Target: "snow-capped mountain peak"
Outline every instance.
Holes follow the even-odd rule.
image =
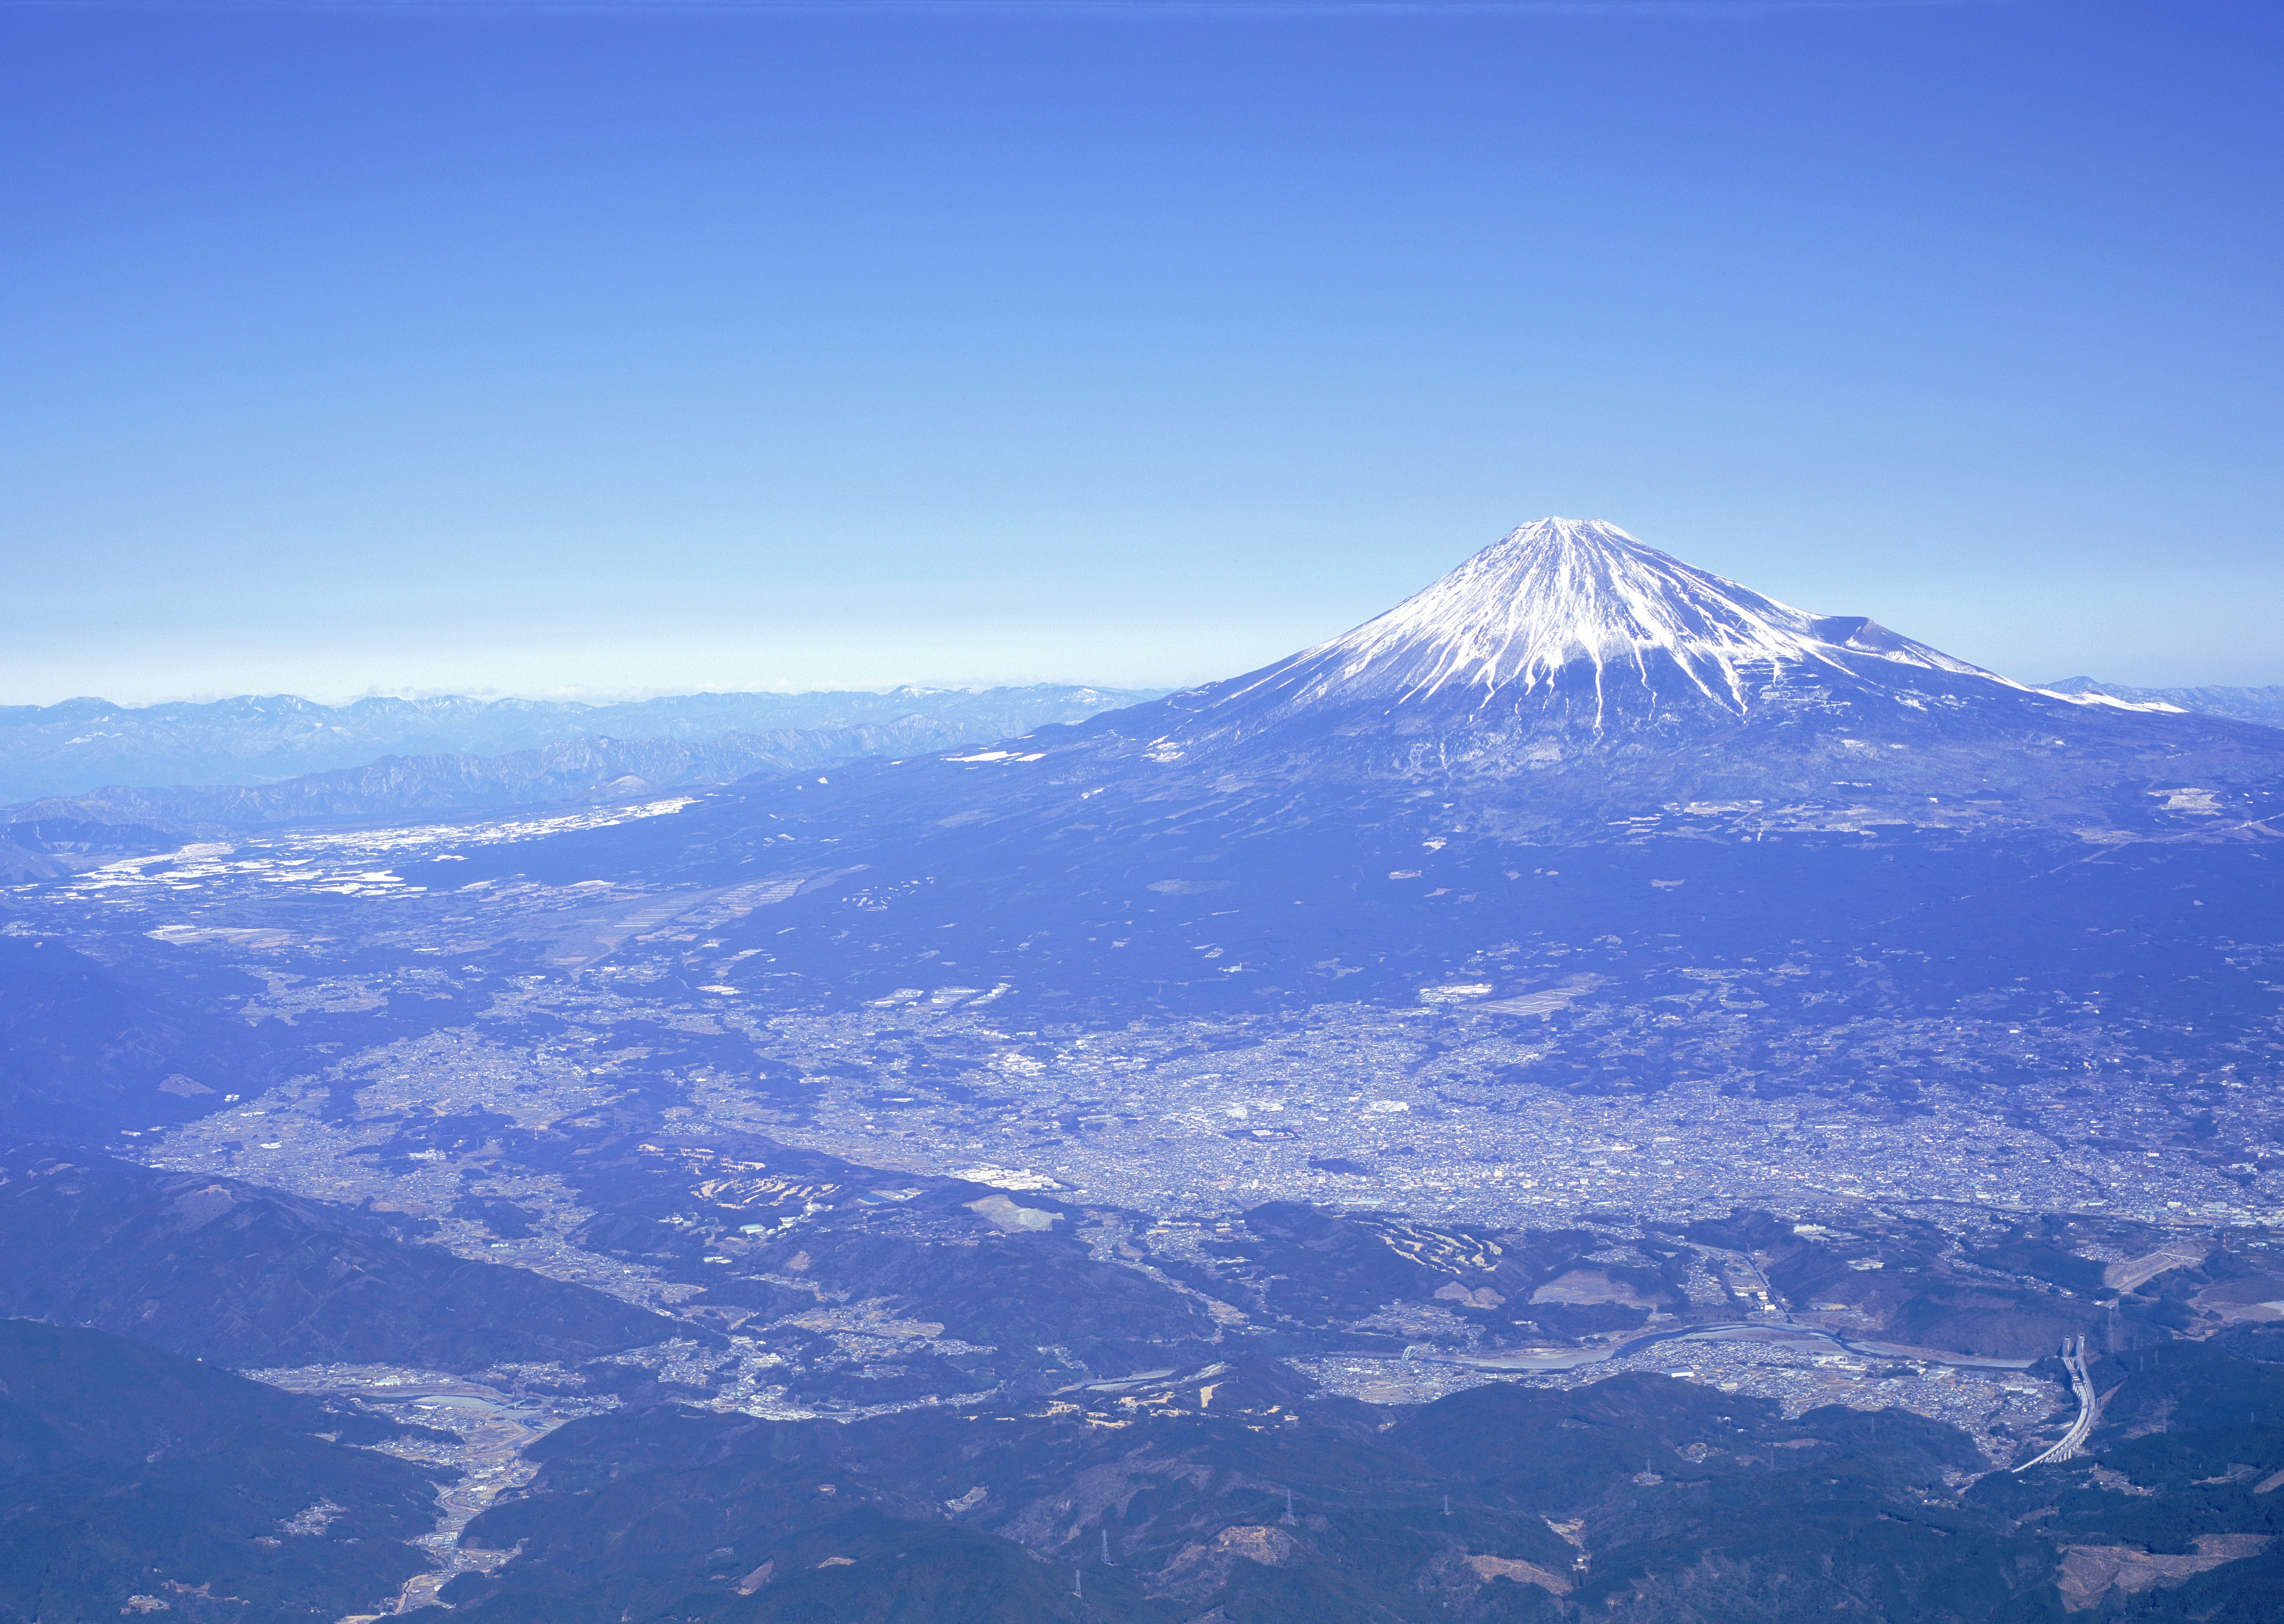
[[[1662,687],[1677,668],[1686,686],[1726,709],[1744,710],[1773,671],[1819,663],[1858,671],[1866,655],[1914,667],[2003,680],[1859,616],[1818,616],[1667,555],[1608,522],[1548,517],[1520,527],[1388,613],[1264,672],[1261,679],[1290,700],[1373,698],[1398,702],[1434,697],[1525,695],[1571,674],[1591,674],[1597,687],[1626,671]]]

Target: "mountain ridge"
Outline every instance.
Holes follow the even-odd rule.
[[[387,756],[360,765],[256,785],[104,786],[80,795],[48,796],[0,808],[0,881],[46,878],[155,846],[221,838],[261,826],[457,814],[545,805],[624,801],[671,789],[700,788],[890,755],[923,755],[976,741],[973,727],[958,719],[911,715],[882,722],[826,729],[783,729],[763,734],[732,733],[697,743],[669,738],[576,737],[506,755]]]
[[[2038,685],[2042,690],[2064,695],[2167,708],[2284,728],[2284,684],[2258,686],[2204,686],[2187,687],[2153,688],[2105,682],[2080,675]]]
[[[137,788],[171,785],[254,787],[309,773],[356,768],[387,756],[505,755],[595,735],[702,746],[733,734],[757,735],[935,725],[939,744],[988,739],[1156,696],[1162,690],[1128,691],[1069,685],[1037,685],[1027,687],[697,694],[598,706],[565,701],[368,698],[331,707],[290,695],[244,695],[224,700],[129,707],[87,697],[47,706],[0,706],[0,800],[88,794],[107,785]]]

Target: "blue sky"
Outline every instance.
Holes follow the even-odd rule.
[[[2194,0],[1640,4],[532,4],[0,7],[0,703],[97,693],[130,702],[244,691],[587,693],[1042,679],[1172,685],[1241,671],[1373,615],[1527,517],[1595,516],[1804,608],[1876,618],[2014,676],[2155,682],[2284,682],[2278,54],[2284,8]]]

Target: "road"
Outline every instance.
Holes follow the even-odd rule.
[[[2018,1474],[2043,1463],[2067,1461],[2075,1457],[2089,1436],[2099,1415],[2099,1400],[2091,1378],[2083,1336],[2064,1344],[2061,1356],[2070,1376],[2072,1387],[2080,1403],[2079,1412],[2061,1439],[2047,1450],[2013,1469]]]

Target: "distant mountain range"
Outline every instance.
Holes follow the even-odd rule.
[[[192,832],[277,823],[461,812],[564,802],[624,799],[672,788],[725,783],[756,773],[796,772],[901,752],[922,754],[973,742],[958,725],[921,716],[880,726],[727,735],[706,742],[582,737],[497,757],[461,754],[383,757],[370,764],[254,786],[108,787],[82,796],[46,797],[4,810],[0,826],[21,836],[64,823],[112,828],[116,837],[98,840],[96,849],[108,849],[129,827]]]
[[[2041,685],[2051,691],[2073,694],[2097,694],[2132,702],[2167,704],[2188,711],[2284,727],[2284,684],[2262,686],[2204,686],[2173,688],[2144,688],[2104,682],[2081,676]]]
[[[285,694],[130,707],[96,698],[72,699],[48,706],[0,707],[0,801],[82,795],[106,786],[258,786],[304,775],[368,765],[386,757],[494,757],[526,752],[572,740],[653,741],[706,745],[734,734],[769,735],[768,748],[798,766],[867,753],[873,748],[933,748],[1000,737],[1156,697],[1163,690],[1121,691],[1062,684],[977,690],[901,687],[883,692],[708,693],[606,705],[453,696],[426,699],[368,698],[334,708]],[[793,734],[821,735],[808,753]]]
[[[699,695],[621,707],[543,706],[560,726],[612,713],[660,728],[693,729],[731,714],[783,707],[800,716],[877,712],[877,720],[688,738],[669,735],[628,738],[581,734],[501,754],[390,755],[263,783],[225,776],[221,782],[149,785],[182,751],[235,745],[274,763],[298,750],[322,757],[390,730],[458,726],[463,735],[511,726],[546,731],[518,702],[361,702],[333,715],[374,707],[379,721],[361,735],[292,722],[325,710],[300,701],[239,701],[115,712],[143,731],[120,733],[126,751],[139,735],[146,752],[126,760],[134,781],[73,794],[52,794],[0,809],[0,878],[40,878],[124,853],[270,824],[448,814],[560,803],[622,801],[669,788],[722,784],[758,773],[804,772],[871,757],[927,754],[1094,714],[1152,695],[1083,687],[1044,686],[976,691],[900,689],[886,694]],[[13,771],[21,781],[63,770],[38,754],[55,746],[51,722],[0,730],[0,776]],[[225,775],[237,758],[192,757]],[[199,713],[171,728],[159,711]],[[82,701],[35,712],[46,718]],[[4,753],[29,738],[23,758]]]

